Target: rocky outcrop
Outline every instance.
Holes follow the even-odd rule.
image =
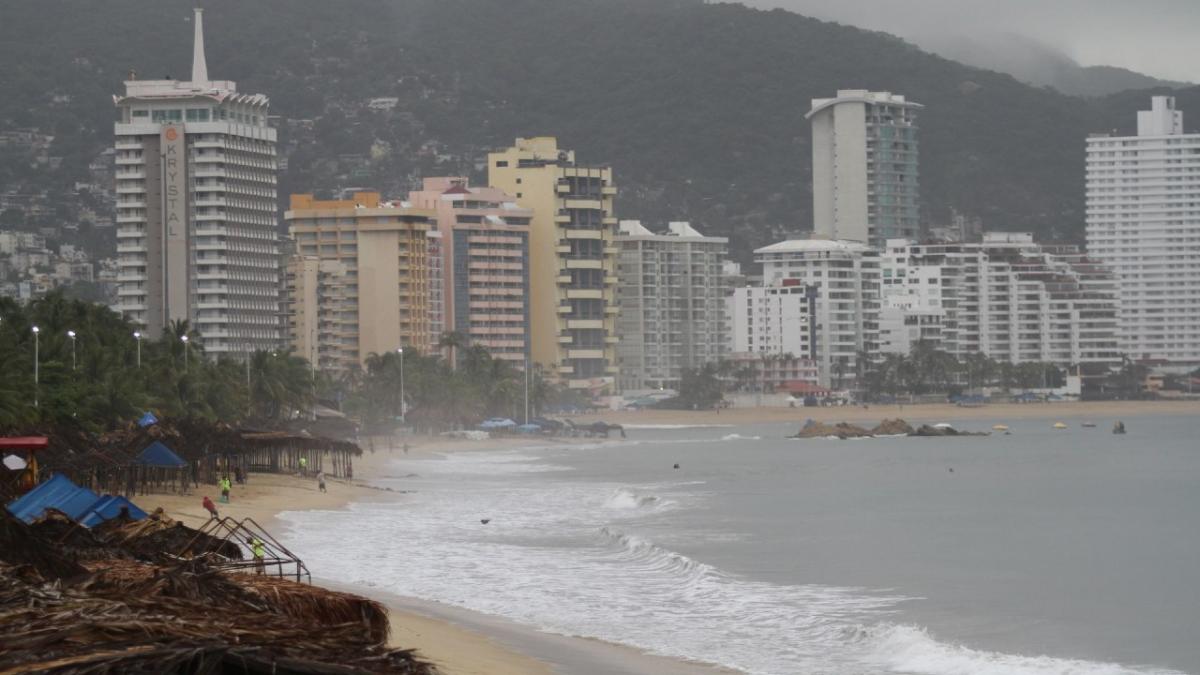
[[[871,431],[871,435],[878,436],[912,435],[914,431],[913,427],[902,419],[885,419]]]
[[[946,426],[938,426],[922,425],[915,430],[909,436],[928,437],[957,436],[987,436],[989,432],[976,432],[962,431]]]

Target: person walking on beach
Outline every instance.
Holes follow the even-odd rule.
[[[325,493],[327,492],[325,475],[323,470],[319,470],[317,474],[318,487],[320,492]]]
[[[299,465],[300,471],[302,476],[307,476],[307,459],[302,456],[299,460]]]
[[[219,482],[219,486],[221,490],[221,501],[224,503],[230,503],[230,495],[232,484],[228,475],[225,475]]]
[[[250,547],[257,576],[265,573],[265,546],[263,542],[255,537],[246,539],[247,543]]]
[[[236,483],[240,485],[244,484],[245,480],[244,473],[241,466],[239,465],[234,467],[234,478]]]
[[[212,501],[209,496],[204,496],[202,502],[203,507],[210,513],[210,520],[220,519],[219,513],[215,505]]]

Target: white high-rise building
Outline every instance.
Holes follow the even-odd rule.
[[[923,106],[892,93],[861,90],[838,90],[836,98],[814,99],[806,118],[811,121],[813,137],[812,149],[814,212],[814,238],[857,241],[879,248],[890,238],[916,238],[919,234],[919,203],[917,113]]]
[[[620,386],[622,391],[678,387],[683,370],[717,362],[722,356],[726,342],[724,264],[728,245],[728,238],[704,236],[685,222],[672,222],[665,233],[655,234],[636,220],[624,220],[619,222],[617,277],[617,299],[620,309],[617,322],[618,350],[621,365]]]
[[[1118,363],[1116,289],[1111,272],[1072,246],[1045,246],[1035,243],[1029,233],[984,233],[982,243],[918,243],[907,240],[889,240],[881,258],[880,352],[908,353],[919,340],[960,359],[977,352],[1008,363],[1043,362],[1068,366],[1088,364],[1113,365]]]
[[[1138,111],[1136,136],[1095,135],[1087,139],[1086,174],[1087,206],[1087,245],[1089,254],[1108,265],[1118,278],[1120,297],[1120,349],[1134,359],[1160,359],[1184,365],[1200,363],[1200,134],[1184,134],[1181,111],[1176,110],[1174,97],[1153,96],[1150,111]]]
[[[137,80],[132,76],[125,84],[125,95],[113,97],[120,116],[115,125],[119,310],[127,317],[150,331],[158,332],[171,321],[187,320],[199,334],[208,353],[235,353],[274,348],[280,344],[276,172],[276,130],[267,125],[268,100],[264,95],[237,93],[235,82],[209,80],[204,53],[202,11],[195,9],[193,66],[190,80]]]
[[[755,250],[755,260],[763,266],[763,288],[795,288],[786,295],[812,294],[812,303],[803,311],[808,323],[784,326],[783,332],[792,336],[807,334],[798,344],[800,351],[792,356],[816,360],[822,386],[839,390],[850,386],[861,371],[860,355],[874,353],[878,347],[879,280],[879,253],[858,242],[815,240],[784,241]],[[737,299],[730,303],[735,334],[740,331],[739,322],[770,318],[756,316],[754,306],[772,311],[771,302],[752,305],[748,315],[737,315]],[[799,317],[798,309],[785,304],[780,310]],[[798,301],[780,299],[785,303]],[[742,351],[736,342],[735,349]]]

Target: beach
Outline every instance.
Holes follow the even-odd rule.
[[[695,675],[729,673],[733,671],[645,654],[635,649],[600,641],[548,634],[501,619],[451,607],[390,594],[324,577],[317,568],[312,582],[333,589],[370,597],[388,607],[391,624],[390,646],[417,650],[423,658],[434,663],[444,675],[548,675],[552,673],[606,673],[636,675]],[[340,509],[352,503],[403,499],[404,493],[372,488],[369,481],[389,477],[392,460],[405,456],[400,443],[379,442],[375,452],[368,451],[355,460],[355,480],[327,479],[327,493],[319,492],[315,479],[292,475],[253,473],[245,485],[234,485],[229,505],[220,503],[216,486],[203,487],[188,495],[149,495],[137,501],[152,509],[161,507],[172,517],[196,528],[209,519],[200,502],[204,495],[212,497],[223,517],[251,518],[279,537],[286,526],[276,518],[281,512]],[[409,457],[435,457],[441,453],[492,450],[527,444],[529,439],[495,439],[487,441],[452,440],[424,437],[411,440]]]
[[[446,605],[397,596],[359,585],[348,585],[326,577],[319,568],[312,570],[315,583],[368,596],[390,608],[393,645],[416,649],[448,675],[483,673],[695,673],[734,672],[691,662],[647,655],[638,650],[606,642],[548,634],[522,624]],[[574,418],[583,421],[600,419],[625,425],[635,439],[638,429],[766,424],[803,423],[805,419],[874,423],[886,418],[903,418],[911,422],[930,423],[968,419],[1005,423],[1024,420],[1086,419],[1106,428],[1116,420],[1148,415],[1186,416],[1200,413],[1200,402],[1065,402],[1038,404],[1010,404],[969,407],[923,405],[817,408],[761,408],[714,411],[610,411]],[[305,510],[335,511],[353,503],[406,500],[404,492],[371,488],[371,481],[402,478],[392,460],[407,457],[401,449],[376,441],[376,449],[355,460],[355,481],[329,480],[327,493],[320,493],[313,478],[267,474],[251,474],[248,486],[234,486],[232,504],[218,504],[224,516],[252,517],[279,537],[287,529],[278,514],[288,511],[291,527],[303,527]],[[477,441],[412,438],[409,458],[437,458],[443,454],[470,451],[504,451],[530,444],[528,437]],[[215,498],[218,491],[208,486],[208,492],[182,496],[149,495],[137,501],[150,509],[159,506],[189,525],[200,525],[207,517],[199,502],[204,493]]]

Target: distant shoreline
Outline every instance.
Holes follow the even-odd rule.
[[[599,420],[626,425],[677,425],[686,426],[739,425],[777,423],[803,424],[807,418],[823,422],[878,422],[884,419],[902,418],[913,424],[968,419],[1001,423],[1012,420],[1035,419],[1083,419],[1100,425],[1113,423],[1124,418],[1145,415],[1200,415],[1200,400],[1185,401],[1103,401],[987,404],[979,407],[962,407],[951,404],[920,404],[818,407],[764,407],[693,411],[659,410],[655,409],[608,411],[568,416],[574,420],[584,422]]]

